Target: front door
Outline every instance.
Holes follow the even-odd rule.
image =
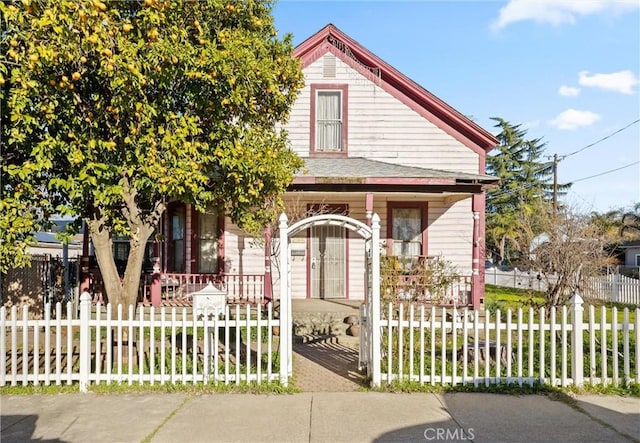
[[[310,297],[323,299],[334,298],[346,298],[346,288],[345,229],[339,226],[322,226],[311,226],[310,233],[310,286],[311,292]]]

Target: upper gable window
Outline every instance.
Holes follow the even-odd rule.
[[[347,147],[347,85],[311,85],[311,138],[310,143],[311,149],[311,153],[322,154],[329,154],[346,155]]]

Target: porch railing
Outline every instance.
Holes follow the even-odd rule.
[[[449,284],[440,286],[435,288],[429,282],[424,282],[421,278],[409,275],[399,276],[399,277],[393,294],[386,294],[387,300],[392,299],[395,294],[396,302],[408,302],[421,303],[429,305],[463,307],[472,305],[472,276],[460,276],[453,278]]]
[[[198,291],[202,289],[210,282],[220,289],[227,293],[227,303],[262,303],[264,296],[264,274],[195,274],[173,273],[162,273],[161,278],[162,298],[166,300],[186,298],[190,294]],[[150,291],[152,278],[152,274],[146,274],[144,280],[143,289],[143,293],[145,300],[150,299]]]

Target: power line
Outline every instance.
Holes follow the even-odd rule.
[[[547,156],[547,158],[553,159],[553,161],[540,165],[540,167],[533,172],[534,174],[547,168],[553,164],[554,170],[554,177],[556,177],[557,171],[557,164],[566,158],[581,152],[602,142],[627,129],[640,121],[640,119],[636,119],[636,120],[617,130],[600,139],[566,155],[559,156],[556,154],[553,156]],[[513,189],[506,189],[491,195],[487,195],[488,198],[495,198],[511,194],[515,192],[522,191],[537,184],[525,184]],[[614,172],[619,169],[615,169],[600,174],[573,181],[572,183],[578,181],[585,180],[609,173]],[[621,169],[634,165],[632,164],[618,168]]]
[[[608,135],[598,140],[575,151],[568,154],[561,156],[561,160],[581,152],[602,142],[627,129],[633,125],[639,123],[640,119],[638,119],[619,129]]]
[[[640,163],[640,161],[636,161],[629,164],[610,170],[590,176],[571,181],[570,183],[573,183],[586,180],[604,175],[624,169]]]

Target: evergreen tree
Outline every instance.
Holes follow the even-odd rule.
[[[487,191],[487,240],[488,256],[494,256],[501,262],[514,260],[515,256],[509,253],[509,245],[516,246],[519,232],[519,223],[523,216],[549,211],[553,196],[553,161],[544,161],[544,150],[546,145],[541,138],[526,139],[527,132],[519,125],[514,125],[501,118],[493,117],[500,132],[497,137],[500,142],[495,154],[487,157],[486,173],[499,177],[501,181],[501,187]],[[569,185],[558,185],[558,193],[566,192]]]

